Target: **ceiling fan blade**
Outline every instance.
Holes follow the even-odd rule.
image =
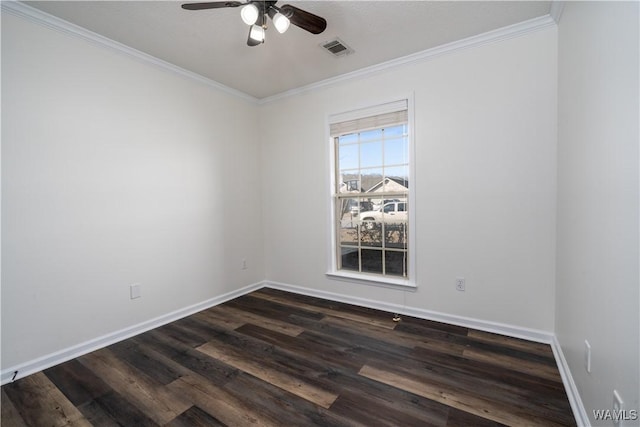
[[[314,34],[320,34],[326,29],[327,23],[325,19],[306,11],[291,5],[284,5],[279,8],[281,13],[289,19],[291,23],[305,30]]]
[[[180,7],[187,10],[195,10],[212,9],[219,8],[236,7],[246,4],[239,1],[217,1],[215,2],[193,3],[184,4]]]

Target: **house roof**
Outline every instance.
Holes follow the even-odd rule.
[[[392,181],[403,187],[404,187],[408,189],[409,188],[408,181],[404,179],[395,177],[388,177],[386,178],[370,188],[367,192],[374,192],[390,181]]]

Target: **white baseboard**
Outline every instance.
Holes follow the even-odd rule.
[[[233,299],[264,287],[371,308],[475,329],[528,340],[550,344],[575,418],[578,426],[589,427],[589,419],[556,335],[549,332],[443,313],[433,311],[329,292],[272,281],[262,281],[242,288],[129,327],[91,340],[48,355],[4,370],[0,373],[1,383],[3,385],[13,380],[27,376],[147,331]]]
[[[549,332],[465,317],[416,308],[355,297],[270,281],[266,281],[265,286],[271,288],[321,298],[377,309],[445,323],[457,325],[527,340],[550,344],[566,391],[573,414],[579,427],[590,427],[590,422],[560,345],[555,334]]]
[[[43,370],[83,355],[166,324],[246,294],[264,286],[262,281],[239,289],[166,314],[155,318],[93,339],[30,361],[11,367],[0,372],[1,385],[3,385],[13,380],[21,378]]]
[[[505,324],[443,313],[429,310],[372,300],[335,293],[270,281],[264,281],[265,286],[276,289],[356,305],[415,317],[485,331],[547,344],[551,344],[554,336],[551,332],[515,326]]]
[[[550,344],[566,391],[573,414],[579,427],[590,427],[590,422],[558,340],[554,333],[465,317],[416,308],[355,297],[270,281],[265,281],[265,286],[271,288],[366,307],[445,323],[457,325],[527,340]]]
[[[557,365],[561,375],[562,379],[576,422],[579,427],[589,427],[591,423],[588,416],[576,385],[574,381],[568,364],[565,358],[560,344],[555,334],[551,345]]]

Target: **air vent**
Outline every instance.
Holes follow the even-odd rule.
[[[334,56],[344,56],[350,54],[354,52],[351,48],[347,46],[344,42],[337,38],[326,42],[321,45],[325,50]]]

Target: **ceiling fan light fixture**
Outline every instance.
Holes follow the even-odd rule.
[[[282,33],[286,32],[290,25],[290,20],[285,16],[279,12],[273,16],[272,20],[277,31],[282,34]]]
[[[265,39],[265,31],[263,27],[258,25],[253,25],[251,28],[250,32],[249,37],[253,40],[260,43],[263,43]]]
[[[253,4],[251,3],[244,6],[241,10],[241,17],[244,23],[248,25],[253,25],[256,23],[259,16],[259,9]]]
[[[277,0],[219,0],[207,2],[181,4],[183,9],[197,11],[195,10],[230,8],[240,7],[241,18],[249,27],[249,35],[247,39],[247,46],[257,46],[264,43],[268,18],[272,20],[276,29],[279,33],[285,33],[292,24],[312,34],[320,34],[327,28],[326,19],[292,5],[286,4],[281,7],[276,6]]]

